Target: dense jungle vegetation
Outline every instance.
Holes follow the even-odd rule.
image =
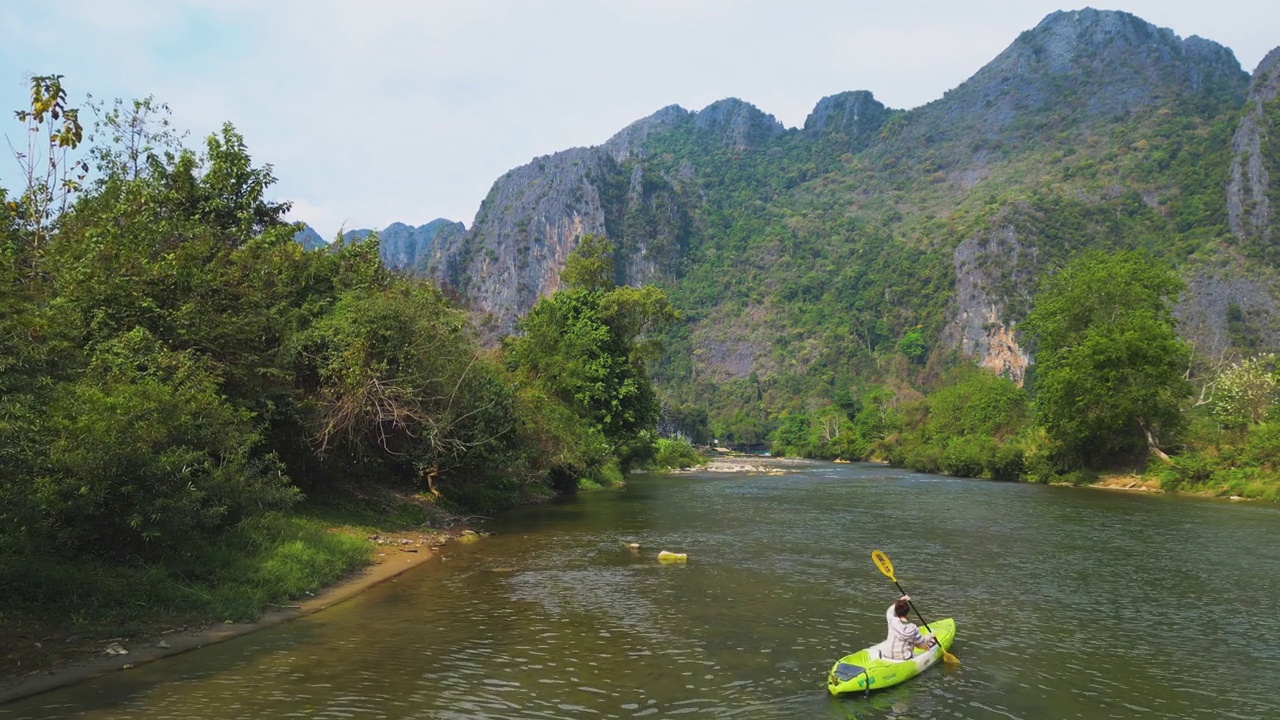
[[[1166,490],[1196,491],[1280,500],[1280,366],[1272,353],[1259,354],[1222,365],[1196,378],[1189,371],[1194,365],[1192,348],[1177,335],[1171,308],[1182,283],[1172,271],[1142,252],[1083,253],[1046,281],[1024,328],[1038,349],[1036,373],[1026,389],[987,370],[963,362],[946,371],[923,392],[905,398],[888,386],[810,411],[786,413],[770,436],[775,453],[828,458],[878,459],[916,470],[999,480],[1090,482],[1106,471],[1148,475]]]
[[[537,306],[507,349],[485,350],[476,342],[465,314],[451,306],[434,285],[385,270],[374,238],[307,251],[292,239],[297,229],[281,220],[288,206],[271,200],[272,168],[254,164],[241,137],[229,123],[192,151],[168,122],[167,108],[151,100],[94,105],[92,128],[84,111],[70,106],[60,76],[33,77],[31,107],[17,114],[31,145],[18,156],[17,185],[0,193],[0,586],[0,618],[43,617],[85,625],[170,615],[218,620],[251,617],[265,606],[330,582],[371,554],[362,528],[429,523],[431,504],[457,512],[487,512],[592,485],[616,484],[629,468],[655,462],[658,403],[645,369],[657,348],[650,335],[677,316],[660,291],[613,286],[610,245],[587,242],[565,272],[570,288]],[[660,461],[683,462],[667,441]],[[388,497],[426,498],[420,503],[387,501]],[[348,531],[329,532],[335,517]]]

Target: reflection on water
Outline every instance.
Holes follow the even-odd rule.
[[[1280,588],[1280,557],[1274,544],[1280,511],[1269,506],[965,481],[864,466],[813,463],[785,476],[640,477],[626,493],[593,493],[574,502],[522,510],[494,525],[498,535],[474,546],[449,547],[439,560],[326,612],[253,635],[4,707],[0,720],[55,717],[111,718],[272,717],[343,718],[825,718],[1280,718],[1280,623],[1272,599]],[[959,669],[939,665],[918,679],[869,697],[829,699],[822,682],[835,658],[882,638],[884,610],[897,592],[868,559],[876,546],[885,550],[926,617],[957,617]],[[690,553],[688,565],[658,565],[659,549]],[[639,553],[627,552],[623,539],[642,542]]]

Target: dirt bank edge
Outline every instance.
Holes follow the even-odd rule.
[[[163,635],[164,647],[153,638],[149,645],[130,647],[127,655],[92,657],[36,675],[19,676],[0,679],[0,705],[49,691],[112,672],[132,669],[143,664],[244,635],[314,613],[349,599],[367,589],[401,574],[437,556],[439,551],[426,546],[413,548],[416,552],[396,552],[392,550],[383,556],[373,558],[372,563],[353,573],[344,580],[295,605],[271,611],[252,622],[215,625]]]

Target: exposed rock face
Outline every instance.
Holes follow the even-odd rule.
[[[387,266],[394,269],[415,271],[419,269],[431,254],[434,244],[462,234],[466,230],[462,223],[440,218],[418,227],[414,227],[401,223],[393,223],[379,233],[380,255]]]
[[[441,269],[446,279],[473,301],[477,309],[496,316],[506,330],[510,328],[516,317],[531,308],[539,295],[559,289],[559,273],[565,259],[585,234],[606,234],[604,199],[611,176],[618,173],[617,163],[606,153],[594,148],[576,148],[536,159],[529,164],[506,173],[495,184],[481,206],[471,231],[454,247],[446,249]]]
[[[379,243],[379,254],[385,265],[391,269],[412,272],[421,272],[428,259],[432,256],[437,243],[446,243],[466,232],[463,223],[440,218],[418,227],[396,222],[377,232]],[[310,251],[328,245],[319,234],[307,224],[294,235],[294,240]],[[356,229],[341,233],[345,242],[358,242],[374,234],[372,229]]]
[[[516,320],[533,306],[539,297],[560,290],[559,273],[566,259],[586,234],[609,237],[618,247],[616,282],[637,285],[650,281],[679,258],[690,221],[669,181],[636,162],[620,165],[613,152],[629,158],[624,139],[611,146],[573,149],[540,158],[499,178],[483,203],[471,231],[441,241],[424,267],[427,273],[460,290],[476,309],[493,317],[498,333],[510,332]]]
[[[736,98],[729,98],[713,103],[695,114],[693,119],[695,127],[722,136],[722,143],[735,150],[747,150],[759,146],[785,131],[785,127],[772,116],[765,113],[754,106]]]
[[[650,116],[631,124],[610,138],[603,146],[617,162],[623,162],[633,157],[644,158],[644,144],[650,135],[667,131],[689,120],[693,114],[678,105],[673,104],[661,109]]]
[[[396,222],[377,232],[379,243],[379,254],[385,265],[391,269],[419,272],[432,254],[436,242],[445,242],[464,233],[465,229],[462,223],[440,218],[418,227]],[[294,240],[310,251],[328,245],[315,230],[307,224],[294,235]],[[341,233],[345,242],[357,242],[375,234],[372,229],[356,229]]]
[[[1174,313],[1178,321],[1180,334],[1194,346],[1198,354],[1208,358],[1225,359],[1229,347],[1241,348],[1247,351],[1280,346],[1280,290],[1276,282],[1220,270],[1201,270],[1191,274]]]
[[[1005,225],[969,238],[956,247],[953,257],[956,285],[953,318],[944,333],[944,341],[960,350],[962,354],[975,358],[979,364],[1022,385],[1030,362],[1029,354],[1015,340],[1015,322],[1007,320],[1006,293],[996,289],[1002,284],[1012,286],[1024,301],[1029,300],[1037,267],[1035,248],[1021,245],[1015,228]]]
[[[1088,9],[1050,14],[1033,29],[1022,33],[1011,46],[944,98],[925,108],[943,115],[951,132],[980,132],[994,137],[1021,117],[1052,106],[1061,113],[1108,117],[1142,108],[1169,95],[1192,95],[1239,94],[1247,80],[1230,49],[1195,36],[1182,41],[1170,29],[1158,28],[1137,17],[1123,12]]]
[[[325,246],[326,242],[324,240],[315,229],[308,225],[304,224],[294,235],[294,241],[300,244],[305,250],[314,250]]]
[[[1236,130],[1231,143],[1232,156],[1227,191],[1227,204],[1229,224],[1232,233],[1243,245],[1266,248],[1277,242],[1270,199],[1272,180],[1268,171],[1266,157],[1277,152],[1273,144],[1280,143],[1280,129],[1268,116],[1268,110],[1274,107],[1280,94],[1280,48],[1276,48],[1265,57],[1254,73],[1248,95],[1245,113]]]
[[[1177,194],[1178,177],[1130,178],[1141,149],[1096,147],[1128,133],[1161,135],[1160,113],[1207,125],[1236,110],[1249,90],[1250,111],[1233,141],[1231,230],[1276,241],[1270,214],[1275,201],[1264,156],[1273,125],[1265,121],[1280,84],[1280,50],[1267,56],[1252,86],[1229,49],[1197,37],[1183,38],[1126,13],[1084,10],[1051,14],[945,98],[913,111],[890,110],[865,91],[835,94],[818,101],[801,130],[786,130],[775,118],[733,97],[693,113],[673,104],[625,128],[599,147],[572,149],[537,159],[498,178],[466,233],[458,223],[419,252],[415,266],[457,289],[475,308],[491,315],[490,334],[508,333],[539,297],[559,289],[562,263],[584,234],[602,234],[618,245],[617,282],[637,284],[661,278],[678,283],[686,265],[714,256],[717,267],[741,269],[752,285],[752,297],[719,306],[703,297],[688,336],[696,379],[726,380],[780,372],[797,374],[841,351],[815,334],[778,343],[792,329],[782,302],[773,303],[782,279],[772,268],[812,278],[815,289],[837,277],[840,254],[858,257],[860,231],[839,229],[869,218],[890,233],[919,234],[909,240],[950,255],[956,285],[942,341],[1021,384],[1031,361],[1015,335],[1047,258],[1106,244],[1077,229],[1054,233],[1058,215],[1018,218],[1015,199],[1044,194],[1093,207],[1129,192],[1157,212],[1170,206],[1159,197]],[[1266,343],[1280,341],[1274,327],[1276,289],[1237,270],[1194,278],[1178,311],[1186,327],[1224,335],[1229,312]],[[909,301],[881,317],[852,317],[848,322],[883,323],[877,348],[908,326]],[[788,243],[803,233],[834,238],[804,257]],[[1085,180],[1037,164],[1074,162],[1080,158]],[[703,274],[695,291],[724,289]],[[884,299],[909,295],[907,287],[884,288]],[[886,206],[915,223],[904,232]],[[868,275],[878,272],[875,264],[859,256],[858,261]],[[1057,159],[1042,147],[1056,144]]]
[[[891,112],[868,91],[850,91],[822,98],[807,117],[803,129],[804,135],[816,138],[841,136],[842,145],[855,152],[869,146]]]
[[[470,232],[439,242],[424,266],[428,274],[459,289],[477,310],[492,315],[498,332],[509,332],[516,322],[540,297],[560,289],[559,270],[585,234],[605,235],[618,246],[618,283],[641,285],[672,269],[683,252],[691,221],[678,187],[695,181],[698,171],[686,162],[668,177],[645,163],[645,144],[656,135],[679,129],[700,133],[704,140],[737,151],[750,151],[786,131],[772,116],[740,100],[727,98],[693,114],[673,104],[625,128],[601,146],[569,150],[539,158],[500,177],[483,202]]]

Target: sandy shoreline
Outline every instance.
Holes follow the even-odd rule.
[[[0,679],[0,705],[112,672],[128,670],[143,664],[233,638],[309,615],[346,600],[373,586],[388,580],[437,556],[439,547],[447,540],[470,541],[468,530],[457,533],[421,532],[403,532],[379,536],[374,541],[378,546],[368,566],[354,572],[344,580],[292,605],[278,607],[252,622],[185,627],[113,643],[105,643],[103,648],[87,656],[53,668],[46,668]],[[126,654],[110,654],[119,650],[126,650]]]
[[[670,472],[679,474],[702,473],[754,473],[778,475],[785,474],[788,470],[816,462],[804,459],[767,456],[739,455],[712,456],[707,465],[680,470],[674,470]]]
[[[751,473],[773,475],[781,475],[810,463],[823,462],[799,458],[727,454],[711,458],[709,464],[698,468],[671,471],[677,473]],[[1158,481],[1132,473],[1104,475],[1096,482],[1077,486],[1066,483],[1054,483],[1059,486],[1134,493],[1167,494]],[[1211,492],[1175,492],[1171,494],[1193,497],[1213,498],[1232,501],[1246,501],[1249,499],[1237,495],[1221,496]],[[849,461],[836,460],[837,464]]]

